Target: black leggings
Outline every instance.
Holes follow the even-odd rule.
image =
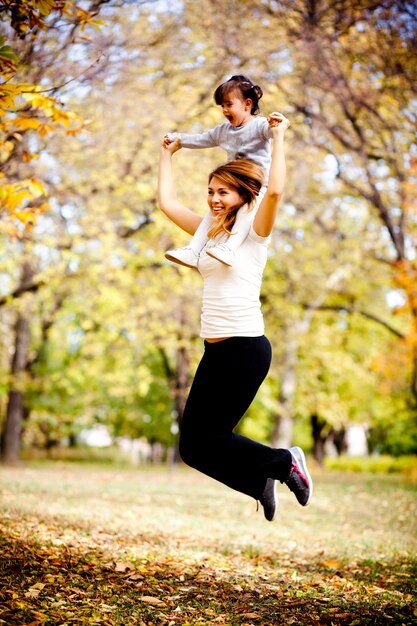
[[[284,449],[275,449],[232,432],[250,405],[269,370],[271,359],[271,346],[269,341],[264,335],[259,337],[234,337],[214,343],[205,342],[205,351],[197,369],[184,412],[180,430],[180,454],[184,462],[190,466],[234,489],[257,499],[261,497],[268,477],[283,481],[288,477],[291,465],[291,453]]]

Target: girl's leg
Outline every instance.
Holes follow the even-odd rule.
[[[269,370],[271,358],[271,349],[268,339],[264,336],[254,338],[236,337],[215,343],[205,343],[205,352],[196,372],[184,412],[180,434],[180,453],[184,462],[211,477],[232,488],[262,501],[267,479],[286,480],[290,472],[292,460],[289,450],[272,448],[235,433],[233,431],[251,403]]]
[[[240,209],[237,213],[236,219],[232,229],[231,234],[226,241],[216,245],[207,249],[207,254],[229,266],[233,265],[235,255],[237,250],[247,237],[255,214],[265,193],[266,189],[264,186],[257,197],[256,203],[253,209],[249,211],[246,205]]]
[[[210,211],[208,211],[201,222],[190,242],[187,246],[175,250],[171,249],[166,251],[165,256],[168,259],[176,263],[190,267],[197,267],[199,254],[207,242],[208,238],[208,230],[210,229],[212,221],[212,215]]]

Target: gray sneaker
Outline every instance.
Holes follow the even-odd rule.
[[[302,506],[306,506],[310,503],[313,493],[313,485],[312,480],[307,468],[305,456],[302,449],[299,447],[291,447],[289,450],[292,456],[292,464],[289,476],[284,482],[295,495],[298,501]]]
[[[193,268],[197,268],[198,261],[199,257],[194,251],[191,247],[184,247],[174,250],[167,250],[164,257],[173,262],[184,266]]]
[[[276,515],[277,509],[276,482],[273,478],[268,478],[261,499],[260,497],[260,502],[263,507],[264,511],[264,515],[267,521],[273,521]]]

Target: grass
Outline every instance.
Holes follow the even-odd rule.
[[[343,456],[335,458],[330,458],[326,459],[326,467],[330,469],[337,469],[347,471],[375,473],[402,473],[411,481],[417,482],[417,456],[407,456],[395,457],[388,455],[374,455],[361,457]]]
[[[16,469],[0,468],[1,513],[0,532],[0,625],[44,625],[101,624],[130,626],[227,624],[231,626],[270,625],[408,625],[417,623],[417,608],[415,603],[416,529],[417,500],[415,487],[400,475],[362,474],[315,470],[315,495],[309,508],[301,508],[285,486],[279,486],[280,513],[272,524],[265,521],[254,501],[182,466],[171,472],[168,468],[111,469],[100,466],[49,463]]]

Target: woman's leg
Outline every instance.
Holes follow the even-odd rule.
[[[205,352],[196,372],[184,412],[180,434],[180,453],[184,462],[211,477],[234,489],[258,499],[262,497],[267,478],[272,478],[283,481],[288,477],[291,467],[291,454],[288,450],[272,448],[232,432],[247,410],[269,370],[271,358],[271,348],[268,339],[263,336],[254,338],[235,337],[216,343],[205,343]]]

